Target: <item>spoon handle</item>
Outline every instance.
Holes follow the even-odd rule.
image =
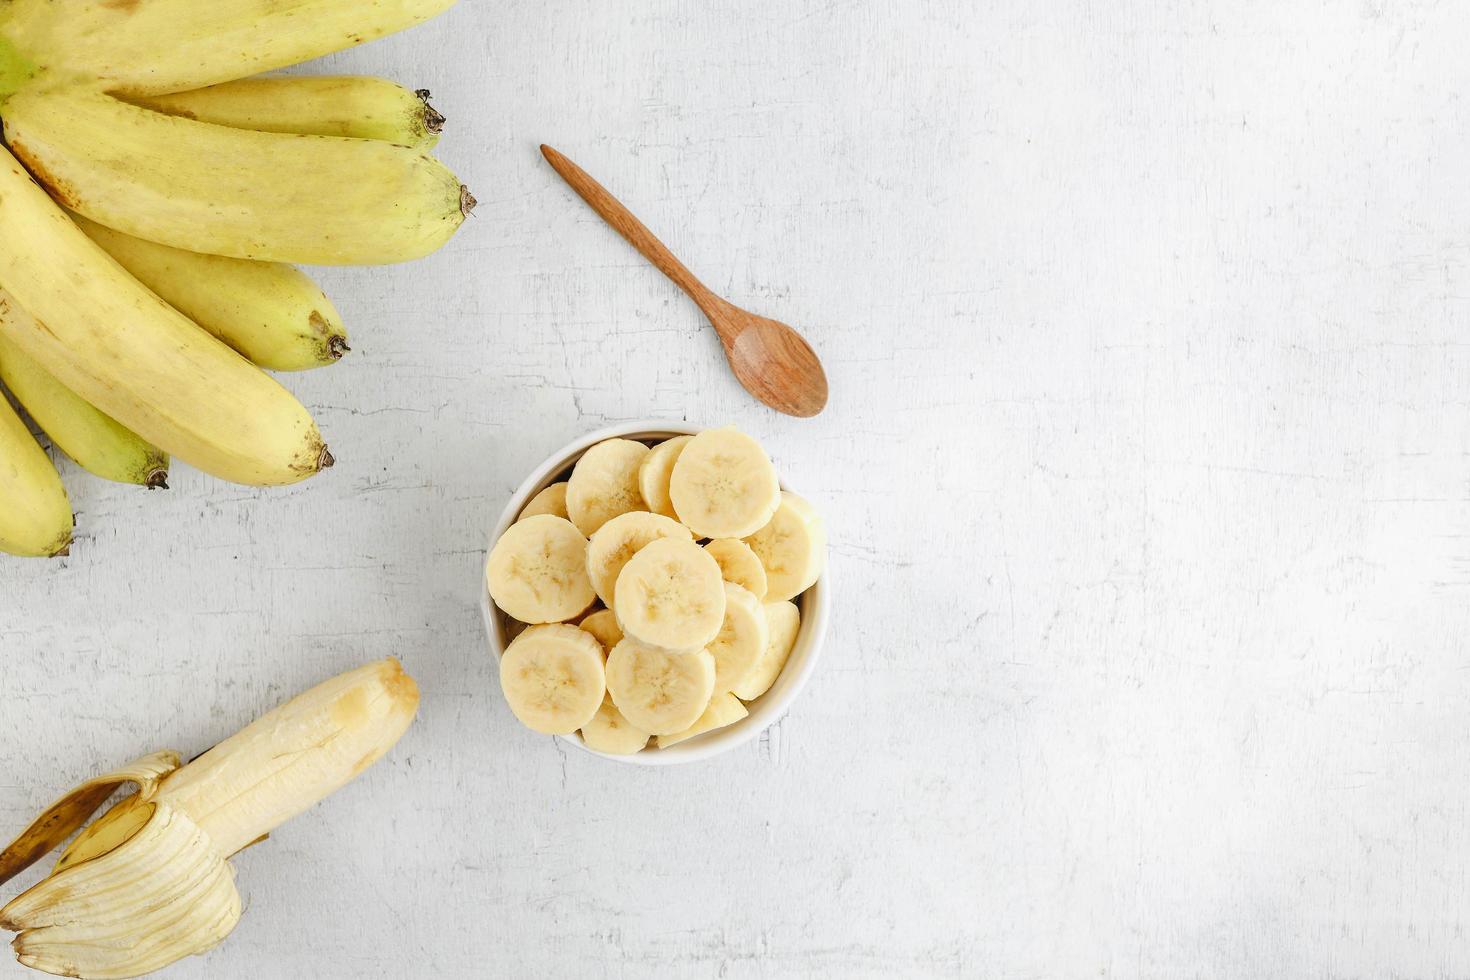
[[[584,201],[649,261],[685,292],[715,323],[718,330],[721,325],[717,317],[725,303],[705,286],[641,221],[598,182],[567,157],[544,143],[540,148],[547,161]]]

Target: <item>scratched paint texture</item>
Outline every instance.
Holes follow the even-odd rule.
[[[450,249],[409,267],[321,272],[356,333],[348,363],[287,381],[321,419],[339,466],[310,485],[271,493],[226,486],[182,468],[166,495],[105,486],[66,469],[81,524],[74,557],[51,564],[0,563],[0,827],[8,834],[69,783],[163,745],[196,752],[312,682],[375,657],[399,655],[423,685],[422,719],[387,762],[237,861],[248,913],[227,945],[172,977],[1469,977],[1470,293],[1470,7],[1450,0],[1173,0],[551,2],[471,0],[428,26],[326,63],[431,88],[451,124],[441,150],[483,203]],[[484,535],[511,490],[542,456],[592,426],[647,415],[742,424],[829,515],[838,605],[825,660],[801,703],[758,744],[696,768],[638,771],[570,752],[517,726],[499,696],[475,609]],[[819,420],[790,421],[754,405],[733,382],[698,314],[574,198],[535,153],[551,141],[625,197],[719,292],[804,328],[825,356],[836,397]]]

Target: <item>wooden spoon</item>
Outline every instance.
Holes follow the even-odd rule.
[[[623,205],[587,173],[555,149],[543,144],[540,149],[549,163],[585,201],[647,259],[679,287],[700,307],[718,332],[733,372],[744,387],[759,400],[782,413],[809,418],[823,411],[829,397],[828,381],[817,355],[802,336],[786,324],[753,314],[737,307],[710,291]]]

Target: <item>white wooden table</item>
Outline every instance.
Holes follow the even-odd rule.
[[[383,73],[432,90],[451,123],[441,150],[483,203],[449,250],[410,267],[322,273],[356,334],[348,363],[287,381],[315,411],[340,463],[312,484],[268,494],[224,485],[181,468],[166,495],[109,487],[67,471],[82,529],[70,560],[0,566],[0,830],[7,836],[65,786],[156,747],[197,751],[314,681],[372,658],[399,655],[423,685],[422,718],[388,762],[237,861],[247,914],[227,945],[172,977],[1449,977],[1470,975],[1470,750],[1470,114],[1469,7],[1455,2],[1032,0],[650,2],[471,1],[421,30],[330,60],[328,69]],[[840,593],[825,663],[790,717],[751,748],[697,768],[641,772],[568,751],[517,726],[499,695],[476,608],[484,535],[515,483],[548,452],[589,427],[648,415],[742,424],[769,444],[786,474],[826,508]],[[721,292],[803,328],[827,358],[835,400],[814,422],[775,417],[737,388],[696,311],[580,204],[537,156],[537,142],[555,143],[625,199]]]

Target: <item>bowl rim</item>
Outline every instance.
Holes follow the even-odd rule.
[[[795,600],[801,606],[801,623],[791,657],[776,683],[761,698],[745,704],[750,715],[734,724],[665,749],[645,750],[629,755],[606,754],[588,747],[577,734],[554,736],[593,756],[628,765],[663,766],[687,764],[712,758],[751,742],[784,717],[803,692],[823,651],[831,609],[830,560],[815,584]],[[698,434],[708,428],[685,420],[645,419],[606,426],[576,438],[543,460],[513,493],[488,537],[485,557],[533,497],[597,443],[614,438],[633,438],[640,441]],[[502,617],[490,598],[482,562],[479,588],[481,612],[490,651],[498,663],[508,645]],[[782,490],[793,490],[782,480]]]

